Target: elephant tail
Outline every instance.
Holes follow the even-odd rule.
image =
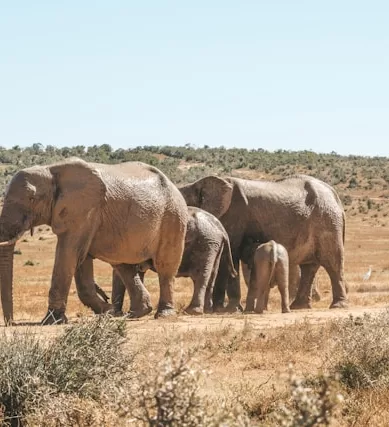
[[[230,242],[227,233],[224,233],[224,241],[223,254],[228,263],[228,268],[230,275],[234,278],[238,276],[238,274],[235,269],[231,250]]]

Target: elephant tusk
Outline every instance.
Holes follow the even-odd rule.
[[[0,247],[7,246],[9,246],[17,242],[17,241],[24,233],[24,231],[15,236],[14,238],[7,241],[0,242]]]

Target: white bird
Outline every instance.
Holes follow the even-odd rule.
[[[364,280],[362,281],[366,281],[370,279],[372,271],[372,266],[369,266],[369,270],[364,274],[362,279]]]

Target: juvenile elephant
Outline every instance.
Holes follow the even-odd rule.
[[[158,274],[160,285],[160,296],[157,315],[169,315],[173,310],[173,298],[172,291],[175,275],[179,267],[184,247],[187,219],[187,206],[180,192],[161,171],[144,163],[130,162],[113,165],[94,164],[75,158],[56,164],[45,166],[37,166],[21,170],[13,177],[6,191],[3,208],[0,218],[0,274],[2,307],[6,323],[11,322],[13,317],[12,289],[13,251],[15,243],[25,231],[42,224],[49,224],[58,237],[47,312],[42,324],[66,322],[65,310],[70,286],[74,275],[80,300],[98,314],[112,307],[97,296],[93,278],[93,257],[109,263],[123,275],[127,274],[127,264],[137,264],[151,258]],[[141,289],[144,314],[150,311],[150,296]]]
[[[296,296],[299,284],[301,277],[301,271],[299,265],[292,265],[289,269],[289,298],[292,299]],[[241,267],[245,283],[248,288],[250,281],[250,277],[251,271],[248,265],[244,262],[241,257]],[[312,285],[312,301],[321,301],[321,296],[316,283],[315,280]],[[347,290],[347,282],[346,284],[346,292]]]
[[[255,311],[257,313],[263,313],[263,310],[267,308],[268,299],[270,288],[278,286],[281,297],[281,303],[282,313],[286,313],[290,312],[289,305],[289,259],[287,250],[281,245],[270,239],[269,242],[261,244],[257,243],[253,243],[243,248],[242,255],[242,259],[249,267],[251,271],[245,312]]]
[[[301,270],[301,278],[296,296],[291,308],[311,308],[313,279],[319,267],[323,266],[329,275],[331,280],[333,298],[330,308],[347,307],[347,299],[344,280],[344,253],[345,219],[343,207],[335,190],[324,182],[306,175],[298,175],[273,182],[248,180],[233,178],[221,178],[214,176],[209,176],[180,188],[187,204],[205,209],[218,217],[229,235],[235,268],[238,272],[241,247],[244,236],[263,242],[273,240],[283,245],[288,252],[291,272],[298,272],[297,265]],[[240,309],[240,286],[239,278],[229,279],[227,271],[222,262],[215,284],[213,300],[215,309],[223,308],[226,286],[229,299],[227,310],[232,311]]]
[[[211,311],[212,307],[212,293],[221,258],[227,264],[231,277],[238,275],[234,269],[228,235],[219,220],[209,213],[201,209],[188,206],[188,214],[189,212],[185,241],[185,247],[181,263],[176,277],[189,277],[193,280],[194,286],[194,290],[192,299],[189,305],[185,310],[188,314],[202,314],[206,311]],[[125,289],[121,281],[121,278],[114,274],[112,299],[114,312],[121,314]],[[143,273],[150,268],[155,271],[152,260],[138,265],[138,271],[143,282]],[[137,309],[132,300],[137,297],[137,292],[130,292],[131,303],[130,316],[132,316],[132,312]],[[135,270],[132,274],[136,274]]]

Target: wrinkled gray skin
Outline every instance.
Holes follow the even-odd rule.
[[[347,307],[347,300],[344,279],[344,249],[345,217],[343,207],[335,190],[324,182],[309,176],[299,175],[273,182],[209,176],[179,188],[188,205],[197,206],[210,212],[220,219],[228,234],[231,246],[235,270],[238,271],[242,241],[246,237],[263,242],[273,240],[283,245],[288,250],[290,271],[298,272],[297,266],[301,267],[301,278],[296,297],[290,308],[311,308],[313,279],[319,267],[323,266],[329,275],[331,280],[333,298],[330,308]],[[229,303],[226,309],[230,311],[241,310],[239,277],[230,280],[225,266],[221,263],[213,294],[214,309],[222,311],[225,297],[226,283]]]
[[[250,312],[254,311],[261,314],[267,307],[270,288],[278,286],[281,297],[281,305],[282,313],[286,313],[290,312],[289,305],[289,259],[286,249],[281,245],[272,240],[264,244],[252,243],[244,247],[242,251],[241,257],[247,264],[251,271],[245,311]]]
[[[15,242],[25,231],[42,224],[50,225],[58,237],[48,305],[49,310],[42,323],[47,324],[66,321],[65,311],[70,285],[74,275],[80,300],[97,314],[107,311],[111,306],[97,296],[93,276],[93,257],[111,264],[120,275],[127,276],[128,264],[137,264],[151,258],[159,276],[160,296],[157,315],[167,315],[173,312],[172,290],[175,276],[182,257],[187,220],[187,206],[179,191],[164,174],[154,167],[138,162],[129,162],[116,165],[108,165],[87,163],[79,159],[71,159],[64,162],[47,166],[37,166],[19,171],[12,179],[6,191],[3,208],[0,218],[0,263],[1,294],[3,313],[7,324],[13,320],[12,286],[13,252]],[[143,315],[151,310],[150,297],[143,288],[138,288],[138,298],[142,301]]]
[[[238,275],[234,269],[228,236],[220,221],[211,214],[198,208],[189,206],[188,209],[189,216],[185,241],[185,248],[181,263],[176,277],[189,277],[193,280],[194,286],[194,290],[192,299],[189,305],[185,310],[188,314],[201,314],[212,311],[212,294],[215,281],[218,272],[221,258],[227,264],[231,277]],[[114,273],[113,282],[113,289],[112,296],[114,315],[121,314],[125,289],[120,280]],[[134,276],[138,272],[134,269],[132,278],[143,281],[144,272],[151,268],[155,270],[152,262],[145,262],[138,265],[139,276]],[[137,304],[133,303],[134,293],[130,293],[131,305],[129,317],[133,317],[133,311],[137,311]],[[132,280],[131,277],[126,280]]]

